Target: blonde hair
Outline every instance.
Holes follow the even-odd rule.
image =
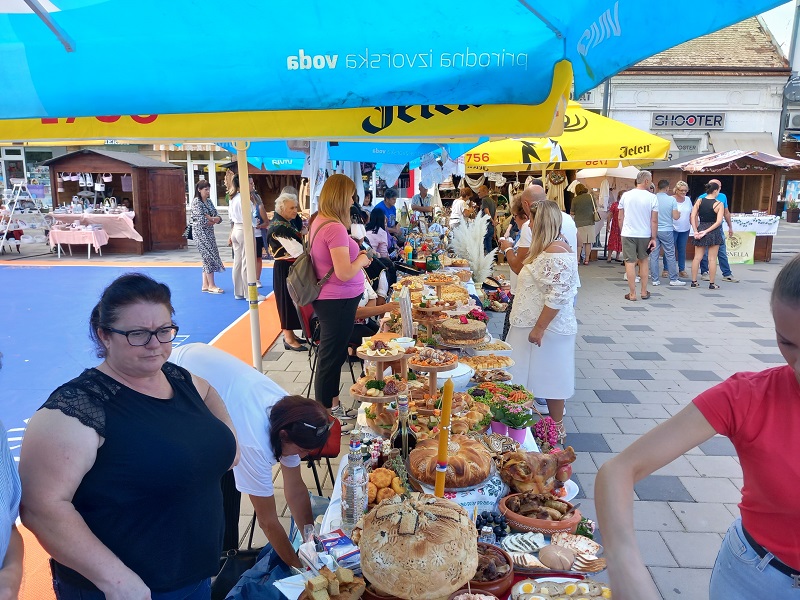
[[[559,206],[554,202],[550,200],[545,200],[537,203],[535,214],[532,218],[531,226],[532,238],[531,245],[527,255],[524,260],[524,264],[529,264],[540,254],[554,241],[559,238],[561,234],[562,216]]]
[[[320,193],[319,202],[319,217],[329,219],[333,219],[341,223],[349,230],[351,224],[350,215],[350,207],[352,204],[352,197],[356,190],[355,184],[348,176],[341,174],[334,174],[329,177],[324,184]]]
[[[460,198],[467,200],[471,198],[472,196],[472,192],[471,188],[469,188],[465,186],[465,187],[461,188],[459,194],[460,192]]]
[[[688,184],[680,179],[675,185],[673,189],[673,193],[677,193],[678,189],[681,188],[685,189],[688,193],[689,188]]]

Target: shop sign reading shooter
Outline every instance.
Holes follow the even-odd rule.
[[[725,113],[684,113],[662,112],[654,112],[651,116],[651,129],[701,129],[706,130],[713,129],[720,130],[724,129],[725,123]]]

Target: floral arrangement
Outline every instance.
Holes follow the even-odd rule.
[[[558,434],[557,427],[554,420],[548,416],[537,421],[534,426],[534,437],[542,452],[549,453],[556,445],[558,441]]]
[[[488,324],[489,318],[485,312],[478,308],[475,308],[465,315],[466,319],[473,320],[477,320]]]
[[[534,419],[528,410],[522,406],[517,404],[510,404],[497,402],[502,396],[495,396],[493,404],[491,407],[492,419],[515,429],[524,429],[534,424]]]

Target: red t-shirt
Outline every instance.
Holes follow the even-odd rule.
[[[742,501],[739,505],[744,527],[758,543],[774,554],[777,558],[794,569],[800,569],[800,453],[800,385],[791,366],[782,366],[755,373],[739,373],[695,398],[694,403],[717,432],[728,437],[736,448],[743,471]]]
[[[314,222],[309,233],[309,237],[312,241],[311,255],[315,271],[318,279],[322,279],[333,266],[330,249],[341,247],[348,247],[351,262],[357,258],[360,250],[358,244],[350,237],[346,228],[339,222],[331,222],[326,219],[317,217]],[[361,296],[364,291],[364,278],[363,271],[359,270],[354,277],[344,283],[333,273],[328,281],[323,285],[319,296],[319,300],[334,299],[347,299]]]

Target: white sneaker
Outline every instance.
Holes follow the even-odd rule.
[[[638,276],[636,276],[635,281],[637,283],[641,282],[640,281],[640,277]],[[627,281],[627,275],[625,274],[622,279],[624,280],[622,281]]]
[[[678,280],[674,280],[669,282],[669,286],[675,287],[679,287],[687,285],[685,281]]]
[[[650,282],[652,286],[657,286],[661,285],[660,280],[656,279],[657,280],[651,280],[651,282]],[[639,277],[638,279],[637,277],[637,283],[638,281]]]

